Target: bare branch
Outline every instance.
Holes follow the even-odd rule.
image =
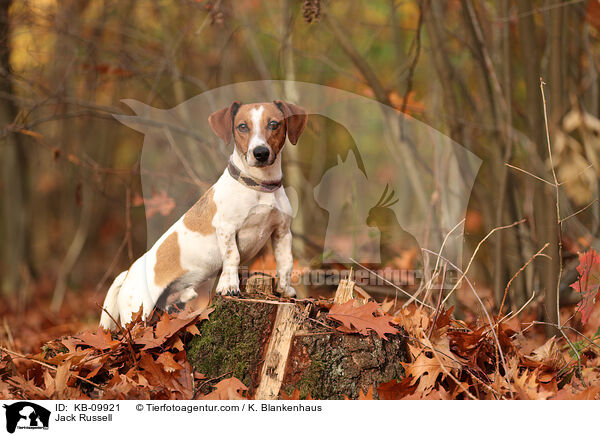
[[[594,204],[594,203],[598,202],[598,198],[594,199],[594,200],[584,207],[566,217],[561,219],[560,221],[561,223],[575,216],[584,211]]]
[[[511,284],[521,272],[525,270],[525,269],[536,257],[541,256],[543,251],[550,245],[547,242],[543,247],[526,262],[513,276],[509,281],[505,289],[503,298],[499,309],[498,316],[501,316],[506,297]]]
[[[505,165],[509,167],[522,172],[532,177],[549,185],[554,187],[555,185],[551,182],[548,181],[529,172],[525,170],[515,166],[505,163]]]

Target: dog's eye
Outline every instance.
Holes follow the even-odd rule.
[[[279,127],[280,123],[276,121],[270,121],[268,124],[268,128],[271,130],[275,130]]]
[[[243,132],[245,133],[249,131],[248,125],[246,123],[242,123],[237,126],[238,131]]]

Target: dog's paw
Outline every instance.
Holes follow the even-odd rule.
[[[180,298],[180,302],[182,303],[186,303],[191,300],[197,297],[198,295],[193,288],[187,288],[182,294]]]
[[[219,281],[217,285],[216,292],[217,295],[223,295],[236,296],[240,295],[239,281],[235,280],[231,280],[230,278],[222,276]]]
[[[233,296],[237,296],[241,295],[241,293],[239,287],[231,287],[219,288],[219,286],[216,290],[216,294],[218,295]]]
[[[286,287],[288,288],[282,289],[278,289],[277,291],[281,296],[289,298],[294,297],[296,296],[296,292],[294,288],[290,286]]]

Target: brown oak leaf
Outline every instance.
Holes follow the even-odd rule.
[[[357,332],[364,335],[368,335],[370,330],[374,331],[381,339],[387,339],[384,334],[398,334],[399,332],[393,324],[392,318],[387,315],[374,315],[374,312],[378,311],[380,307],[376,302],[368,302],[361,305],[355,305],[356,300],[354,299],[340,305],[336,304],[332,306],[327,316],[343,324],[337,329],[344,332]]]
[[[199,398],[206,400],[239,400],[248,399],[242,394],[249,389],[238,379],[232,376],[231,378],[225,379],[216,384],[214,390],[208,394]]]
[[[175,317],[167,313],[163,314],[161,318],[158,322],[154,333],[158,342],[164,343],[166,340],[180,331],[185,329],[189,326],[198,323],[199,321],[208,319],[208,315],[215,309],[210,308],[208,309],[202,309],[191,312],[186,310],[180,313]]]
[[[377,391],[378,395],[381,400],[398,400],[410,395],[414,394],[417,386],[413,382],[415,381],[411,375],[403,378],[399,381],[395,379],[388,382],[382,383],[377,387]]]
[[[462,365],[465,361],[451,351],[448,336],[438,337],[433,343],[427,337],[422,340],[426,348],[425,350],[408,345],[412,355],[415,356],[412,363],[407,363],[403,364],[406,370],[406,376],[412,376],[416,389],[415,393],[420,394],[424,397],[432,391],[437,382],[438,376],[442,375],[442,379],[450,373],[457,375],[462,368]]]
[[[168,352],[162,352],[155,361],[158,363],[160,363],[167,372],[172,372],[178,370],[183,369],[183,366],[176,362],[172,353]]]
[[[96,332],[86,331],[74,338],[79,341],[81,345],[86,345],[99,350],[114,349],[119,346],[121,342],[117,340],[113,340],[109,331],[105,331],[100,326]]]

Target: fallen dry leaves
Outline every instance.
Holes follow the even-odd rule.
[[[477,319],[468,323],[453,318],[452,308],[434,313],[414,304],[404,308],[389,302],[381,304],[371,301],[358,303],[352,300],[340,305],[321,299],[312,301],[322,314],[323,325],[344,334],[369,335],[373,332],[383,339],[400,334],[408,338],[410,362],[402,363],[406,374],[402,379],[386,381],[359,393],[359,399],[591,399],[600,398],[600,330],[586,338],[572,331],[567,332],[579,355],[579,360],[562,337],[544,338],[539,325],[522,324],[517,317],[503,322],[493,319],[493,327]],[[197,324],[209,318],[210,309],[157,315],[152,322],[143,322],[139,316],[123,330],[113,334],[100,329],[85,330],[77,334],[60,335],[61,331],[77,328],[48,325],[49,316],[40,310],[32,318],[36,324],[22,326],[29,332],[39,329],[38,337],[22,342],[22,338],[12,338],[12,350],[0,349],[0,398],[55,399],[250,399],[248,388],[237,377],[223,378],[208,392],[198,389],[209,382],[203,374],[195,373],[188,362],[184,345],[191,336],[199,334]],[[595,255],[583,256],[580,283],[595,286]],[[586,328],[597,328],[596,313],[592,305],[581,310],[591,313]],[[299,390],[288,395],[281,393],[281,399],[300,400]]]
[[[211,309],[195,311],[184,311],[174,314],[162,313],[156,322],[148,323],[141,320],[140,314],[122,331],[116,334],[100,329],[58,339],[46,344],[39,354],[25,356],[5,350],[0,361],[0,398],[52,399],[192,399],[194,394],[193,373],[184,348],[184,336],[199,333],[195,325],[208,317]]]
[[[593,309],[600,287],[600,255],[595,250],[591,249],[584,254],[580,254],[579,259],[580,263],[577,268],[579,275],[578,280],[570,286],[582,295],[582,299],[577,306],[577,310],[581,311],[582,317],[582,323],[586,324]]]
[[[404,364],[406,377],[381,384],[376,388],[379,399],[568,399],[597,398],[600,389],[593,389],[600,379],[600,357],[596,354],[599,349],[587,346],[582,354],[581,364],[569,355],[570,348],[556,338],[551,338],[528,354],[522,352],[517,339],[525,334],[530,334],[531,330],[517,332],[504,323],[497,323],[494,329],[502,349],[497,348],[490,326],[486,324],[465,324],[452,319],[449,311],[443,311],[437,316],[431,316],[427,322],[419,312],[421,309],[400,311],[396,319],[410,335],[409,349],[413,361]],[[585,347],[584,342],[576,342],[577,347]],[[500,359],[500,351],[504,359]]]

